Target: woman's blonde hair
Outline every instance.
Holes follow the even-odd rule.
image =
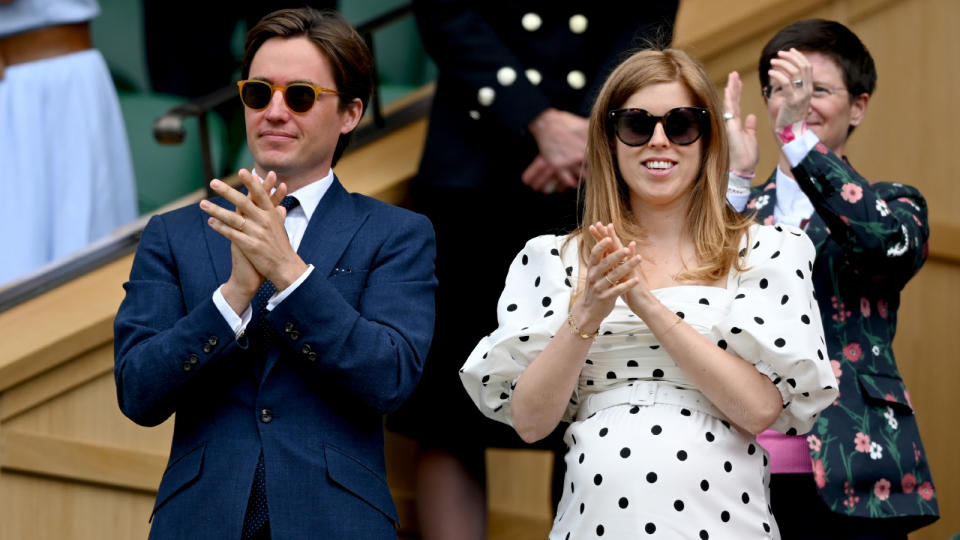
[[[686,226],[694,241],[698,266],[681,274],[678,279],[715,281],[726,277],[732,267],[742,270],[737,254],[740,238],[753,221],[742,216],[726,203],[726,195],[729,165],[728,143],[722,120],[721,102],[713,85],[700,65],[683,52],[675,49],[660,50],[643,50],[632,55],[615,69],[602,88],[591,112],[586,159],[586,178],[580,189],[583,208],[579,229],[584,260],[596,242],[587,227],[595,222],[612,223],[618,236],[624,244],[632,240],[643,242],[645,235],[630,207],[629,188],[621,177],[616,160],[616,144],[612,126],[608,124],[608,111],[620,108],[635,92],[654,84],[678,82],[688,89],[696,105],[709,111],[709,128],[701,136],[701,166],[693,185],[686,221]]]

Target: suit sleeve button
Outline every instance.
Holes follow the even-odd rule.
[[[294,324],[291,322],[286,322],[284,326],[284,331],[288,333],[294,330]]]
[[[295,341],[299,339],[300,335],[299,331],[295,330],[291,330],[293,331],[288,332],[288,334],[291,340]]]
[[[273,420],[272,411],[266,408],[261,410],[259,417],[261,422],[267,424]]]
[[[306,355],[312,352],[312,347],[308,344],[304,344],[301,349],[301,353]]]
[[[193,363],[192,365],[189,361],[185,361],[182,366],[182,369],[186,372],[190,372],[193,367]]]
[[[199,361],[199,356],[196,354],[191,354],[188,359],[188,363],[192,365],[196,365]]]
[[[307,359],[311,362],[315,362],[317,358],[317,353],[315,352],[311,352],[307,354]]]
[[[207,341],[207,343],[211,346],[216,346],[218,342],[218,340],[217,336],[210,336]]]
[[[204,343],[202,347],[202,351],[209,354],[213,349],[213,347],[208,343]]]

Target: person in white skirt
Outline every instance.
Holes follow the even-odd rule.
[[[0,164],[3,173],[0,182],[0,254],[0,287],[27,274],[52,261],[58,260],[105,236],[138,216],[131,154],[116,93],[104,58],[90,43],[89,21],[100,13],[96,0],[0,0]]]
[[[805,432],[837,395],[836,380],[825,356],[823,330],[810,276],[814,251],[811,241],[796,227],[754,225],[725,204],[729,154],[719,98],[704,70],[685,53],[671,50],[636,52],[610,75],[591,113],[581,227],[567,236],[542,236],[530,240],[512,263],[498,307],[499,328],[478,343],[461,370],[463,385],[483,413],[513,426],[524,440],[535,441],[567,421],[566,478],[550,538],[780,538],[768,504],[768,457],[754,436],[768,427],[790,434]]]

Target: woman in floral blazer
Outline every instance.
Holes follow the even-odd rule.
[[[759,440],[771,452],[771,504],[784,538],[905,539],[907,532],[935,521],[939,514],[937,499],[909,395],[898,370],[892,349],[900,291],[925,262],[929,232],[925,199],[915,188],[900,183],[867,182],[841,157],[849,135],[862,120],[877,79],[869,52],[851,31],[837,22],[810,19],[786,27],[770,40],[763,51],[758,69],[770,120],[781,148],[779,167],[764,184],[749,188],[757,162],[756,116],[740,119],[741,80],[731,72],[725,93],[726,123],[731,139],[731,173],[728,199],[737,209],[755,212],[756,219],[766,224],[785,223],[803,227],[817,248],[813,277],[827,341],[827,351],[839,383],[840,397],[823,412],[810,434],[794,437],[765,435]]]

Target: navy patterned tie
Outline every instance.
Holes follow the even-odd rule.
[[[256,467],[244,521],[241,538],[245,540],[261,537],[261,531],[269,525],[269,515],[266,494],[265,471],[263,454],[261,450]],[[268,279],[259,289],[252,302],[253,319],[257,321],[252,329],[261,351],[261,355],[256,360],[258,380],[264,364],[267,348],[267,328],[263,319],[268,301],[276,292],[276,287]],[[298,200],[292,196],[286,196],[280,204],[286,208],[288,212],[299,204]],[[269,538],[269,534],[262,537]]]

